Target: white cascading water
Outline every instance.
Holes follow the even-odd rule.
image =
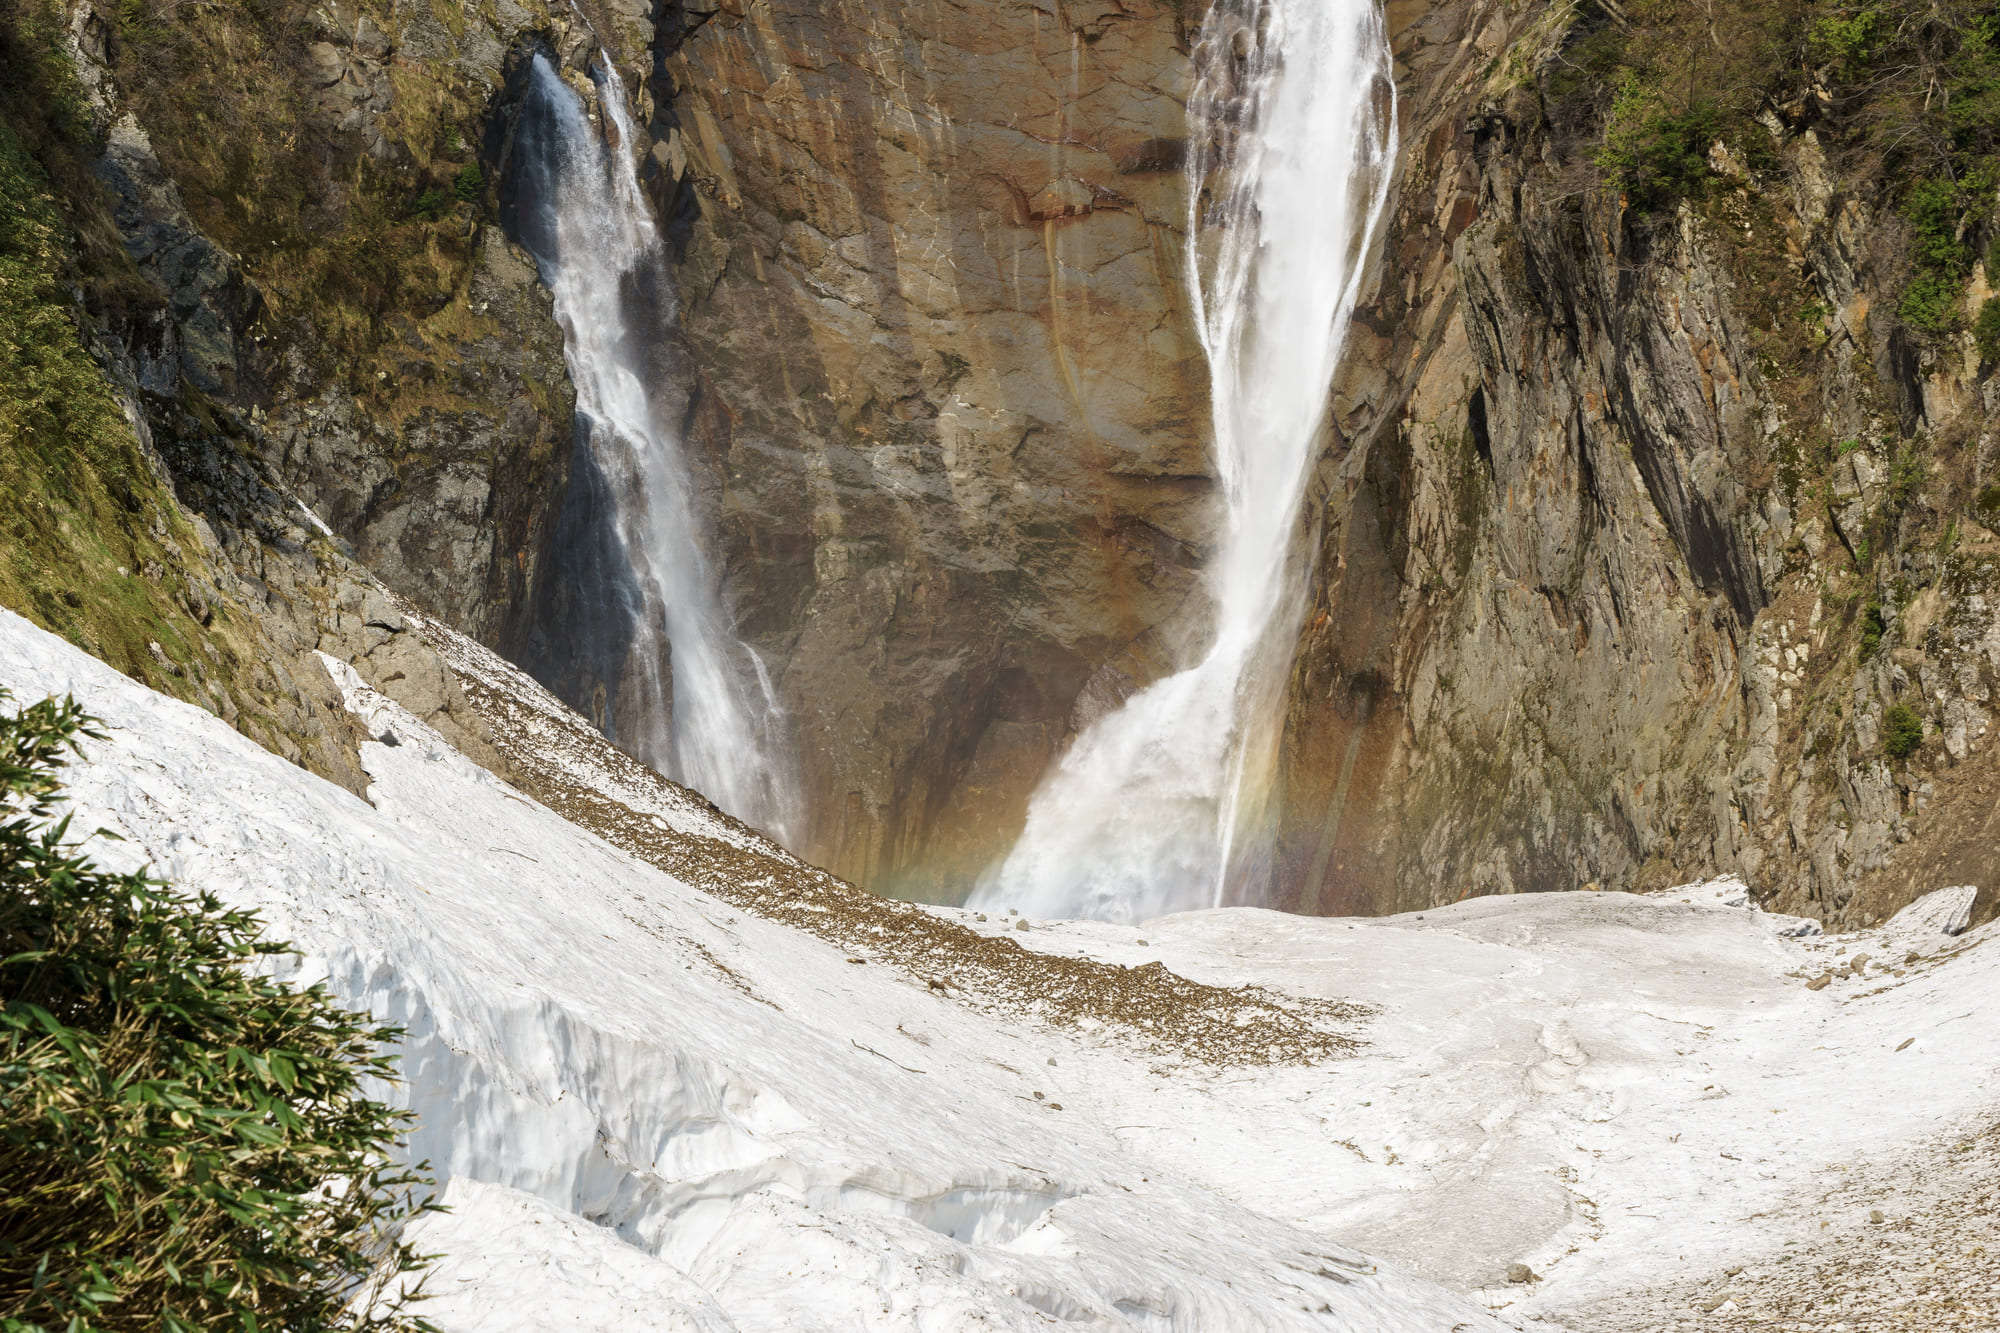
[[[1088,725],[1034,795],[1022,837],[973,902],[1043,915],[1137,921],[1168,912],[1223,904],[1236,880],[1253,880],[1268,848],[1268,794],[1276,763],[1284,682],[1304,605],[1304,577],[1296,541],[1308,478],[1324,439],[1330,389],[1369,250],[1385,209],[1393,167],[1395,111],[1388,45],[1376,0],[1220,0],[1206,18],[1195,52],[1197,83],[1190,101],[1188,285],[1211,374],[1214,452],[1224,503],[1222,538],[1206,576],[1212,625],[1201,660],[1152,684]]]
[[[638,702],[618,724],[618,739],[651,765],[704,794],[722,808],[786,843],[796,830],[798,805],[782,755],[782,714],[760,661],[734,635],[718,578],[706,551],[689,467],[657,383],[658,305],[666,300],[661,241],[636,176],[625,88],[611,61],[601,57],[591,71],[599,86],[603,131],[594,127],[582,101],[545,57],[533,61],[514,170],[533,174],[530,193],[538,216],[528,238],[565,335],[565,359],[576,391],[577,423],[614,499],[616,537],[631,574],[633,635],[626,685]]]

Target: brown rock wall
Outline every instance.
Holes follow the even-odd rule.
[[[1602,191],[1543,101],[1575,16],[1563,6],[1392,0],[1403,153],[1394,212],[1332,401],[1336,426],[1308,515],[1316,578],[1291,682],[1276,881],[1282,903],[1311,911],[1397,910],[1478,892],[1630,885],[1732,869],[1793,910],[1869,916],[1949,879],[1993,881],[1991,703],[2000,681],[1992,391],[1968,334],[1921,339],[1898,323],[1894,203],[1831,165],[1807,111],[1773,114],[1756,170],[1719,144],[1701,196],[1651,216]],[[871,0],[592,0],[583,15],[515,5],[452,17],[416,1],[318,9],[236,73],[256,106],[291,117],[315,183],[292,211],[336,240],[386,175],[446,183],[464,156],[504,169],[510,72],[536,44],[578,72],[601,40],[627,73],[649,184],[674,251],[690,442],[740,628],[779,680],[814,818],[803,853],[879,890],[952,898],[1016,835],[1029,791],[1078,725],[1173,665],[1172,624],[1212,540],[1205,372],[1182,292],[1187,12],[1165,0],[1001,0],[980,6]],[[546,295],[477,201],[376,219],[407,282],[364,310],[295,279],[307,259],[277,197],[222,200],[197,113],[220,75],[205,71],[179,103],[148,103],[111,156],[126,243],[169,292],[172,327],[131,341],[133,391],[171,399],[180,380],[244,418],[231,426],[396,589],[491,642],[525,642],[546,540],[567,477],[570,402]],[[95,88],[116,101],[116,26],[79,6]],[[1913,756],[1885,752],[1888,708],[1914,707],[1927,737]],[[225,539],[255,482],[197,496]],[[1982,268],[1966,294],[1968,317],[1990,291]],[[157,205],[180,180],[190,217]]]
[[[685,161],[700,215],[686,237],[681,320],[701,374],[691,434],[710,466],[730,582],[747,634],[771,662],[792,707],[815,825],[805,853],[861,883],[928,896],[955,894],[1015,833],[1027,793],[1054,752],[1083,685],[1187,596],[1207,533],[1206,374],[1181,295],[1183,186],[1179,163],[1188,64],[1177,9],[1164,3],[829,4],[768,0],[720,7],[683,40],[664,68],[677,94],[655,160]]]

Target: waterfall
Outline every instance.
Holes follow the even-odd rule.
[[[1032,798],[1023,835],[974,901],[1046,916],[1086,916],[1127,922],[1252,895],[1270,846],[1269,798],[1282,722],[1283,689],[1306,598],[1298,537],[1308,477],[1325,442],[1328,396],[1367,255],[1385,209],[1393,166],[1395,112],[1388,46],[1376,0],[1219,0],[1206,19],[1195,49],[1196,85],[1189,106],[1187,285],[1210,370],[1214,453],[1224,508],[1218,551],[1205,572],[1207,626],[1199,661],[1154,683],[1086,726]]]
[[[670,350],[672,299],[660,238],[637,179],[625,88],[609,58],[600,57],[591,72],[599,87],[600,128],[546,57],[534,57],[509,169],[512,230],[534,257],[554,300],[576,398],[580,487],[588,494],[586,531],[575,537],[566,651],[597,663],[588,674],[618,684],[600,719],[608,735],[644,760],[784,842],[798,833],[797,802],[783,758],[783,716],[760,660],[736,639],[694,494],[693,476],[672,419],[681,402]]]

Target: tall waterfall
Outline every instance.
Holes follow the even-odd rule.
[[[1148,686],[1087,727],[1035,793],[1021,839],[974,901],[1040,914],[1130,921],[1224,902],[1233,885],[1254,887],[1269,851],[1269,799],[1282,721],[1282,692],[1305,601],[1298,537],[1308,476],[1325,441],[1328,397],[1368,251],[1385,209],[1393,166],[1395,112],[1388,47],[1376,0],[1219,0],[1206,19],[1195,52],[1197,82],[1190,104],[1188,287],[1210,369],[1215,459],[1225,506],[1220,544],[1206,575],[1210,623],[1201,660]]]
[[[613,659],[597,673],[618,678],[618,714],[605,719],[609,734],[648,763],[703,793],[722,808],[786,842],[797,830],[797,801],[783,757],[782,715],[761,662],[736,640],[695,498],[692,474],[671,416],[681,399],[669,354],[672,300],[659,235],[637,180],[625,88],[607,57],[595,63],[600,125],[547,59],[537,55],[517,129],[510,172],[516,235],[534,255],[564,331],[566,361],[577,395],[579,450],[597,499],[590,518],[608,517],[610,531],[587,533],[576,600],[591,612],[573,617],[576,654]]]

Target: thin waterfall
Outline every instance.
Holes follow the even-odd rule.
[[[1224,508],[1218,552],[1205,572],[1208,622],[1201,659],[1141,690],[1085,728],[1033,797],[1021,839],[973,899],[979,906],[1016,906],[1031,914],[1129,921],[1256,896],[1270,841],[1269,799],[1281,728],[1283,689],[1305,602],[1305,576],[1298,539],[1308,477],[1326,441],[1328,398],[1367,256],[1385,210],[1393,168],[1395,109],[1390,54],[1376,0],[1220,0],[1208,13],[1195,48],[1196,84],[1189,106],[1187,285],[1210,370],[1215,460]]]
[[[610,529],[579,535],[574,580],[587,586],[572,599],[585,610],[572,618],[570,652],[604,660],[592,674],[617,679],[616,706],[607,704],[601,721],[609,735],[654,767],[701,792],[729,812],[787,842],[798,830],[798,803],[783,755],[783,716],[761,662],[736,639],[672,411],[682,401],[670,353],[672,300],[660,238],[637,178],[625,88],[608,57],[594,63],[599,121],[546,58],[534,57],[509,169],[514,233],[533,255],[554,300],[576,398],[576,425],[591,520]]]

